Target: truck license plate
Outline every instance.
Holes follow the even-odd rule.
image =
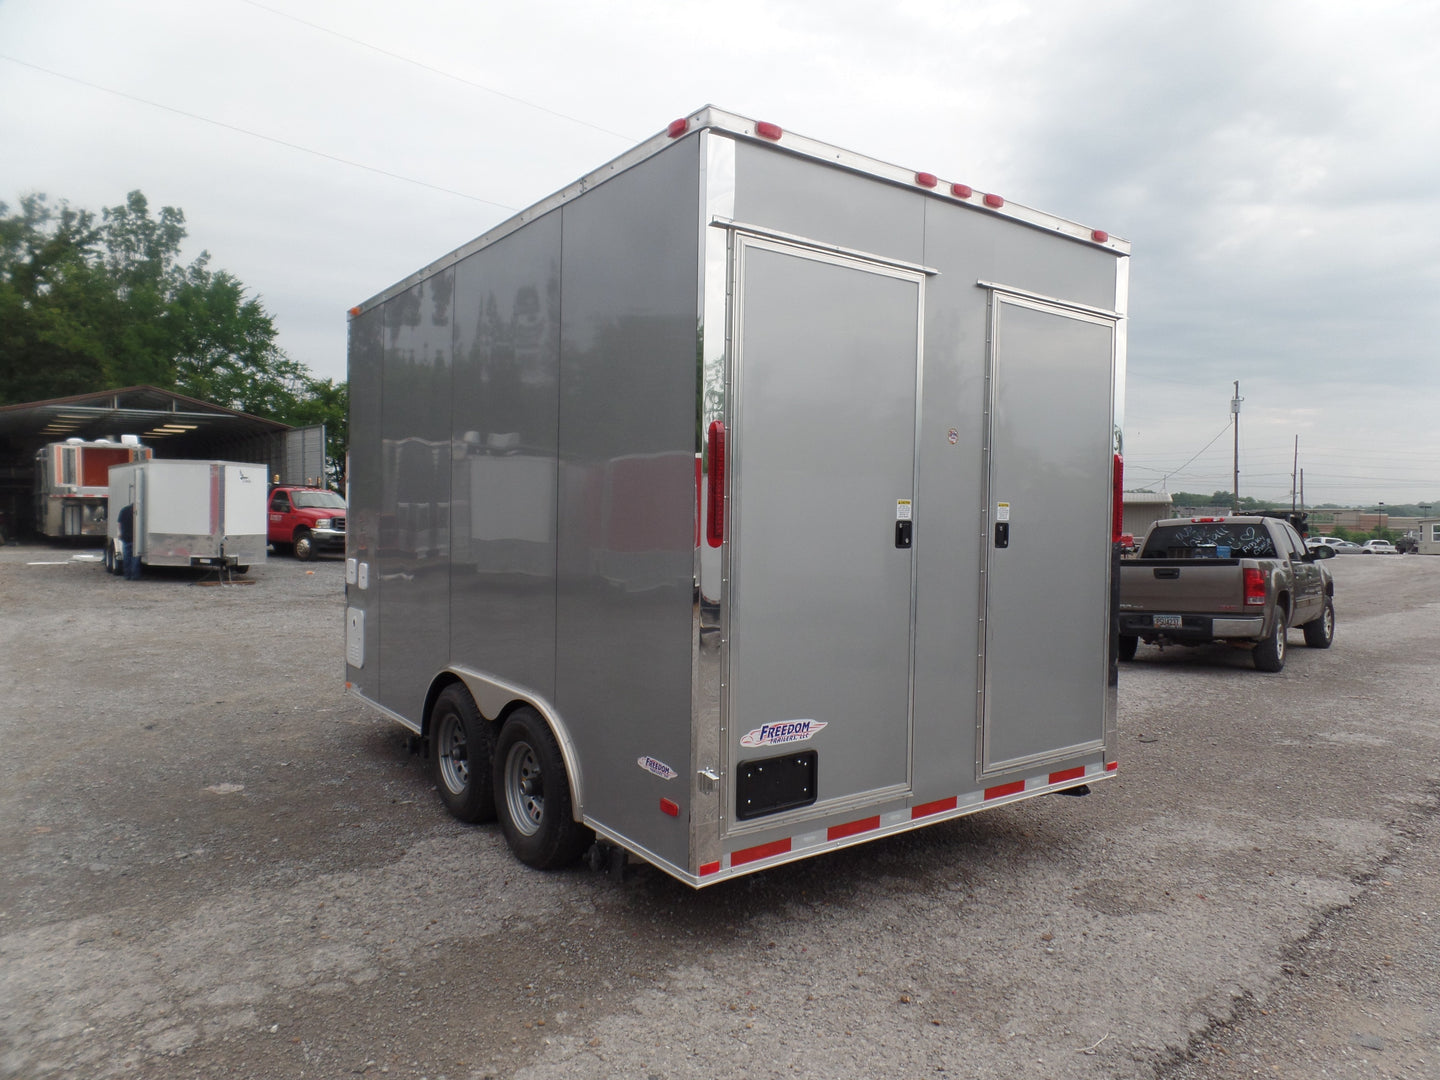
[[[1158,629],[1169,628],[1177,629],[1182,627],[1182,617],[1178,615],[1153,615],[1153,626]]]

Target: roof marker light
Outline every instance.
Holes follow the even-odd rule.
[[[986,194],[983,200],[985,205],[989,207],[998,209],[1004,206],[1004,199],[1000,196],[996,194]]]
[[[973,190],[969,185],[958,183],[952,183],[951,188],[952,194],[963,199],[970,199],[973,195]]]
[[[672,139],[680,136],[686,133],[689,128],[689,120],[686,118],[680,118],[671,122],[667,129],[667,136]]]
[[[1091,232],[1091,239],[1098,243],[1105,243],[1109,240],[1109,235],[1105,230],[1096,229]]]
[[[774,140],[779,140],[783,134],[781,127],[773,123],[767,122],[758,122],[755,129],[756,134],[767,139]]]
[[[348,314],[353,317],[357,317],[361,313],[361,309],[358,305],[349,309]]]
[[[917,172],[915,175],[915,182],[920,186],[928,188],[936,188],[938,184],[938,178],[933,174],[926,172]]]

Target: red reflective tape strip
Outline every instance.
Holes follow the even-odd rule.
[[[990,800],[1022,792],[1025,788],[1025,780],[1020,780],[986,789],[984,793],[984,800]]]
[[[833,841],[880,828],[880,820],[879,815],[831,827],[827,831],[827,839]]]
[[[1085,767],[1081,766],[1049,774],[1049,784],[1056,784],[1083,777],[1085,774]]]
[[[1118,761],[1113,762],[1108,762],[1105,767],[1107,771],[1114,771],[1118,769]]]
[[[721,867],[720,861],[710,862],[711,863],[702,864],[699,868],[698,872],[700,876],[707,876],[718,872]]]
[[[732,867],[777,855],[787,853],[791,850],[792,842],[790,838],[785,838],[773,842],[737,851],[731,854],[730,861]]]
[[[913,807],[911,811],[912,820],[954,809],[958,806],[958,797],[952,797],[945,799],[939,800]]]

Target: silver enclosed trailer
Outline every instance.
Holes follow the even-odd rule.
[[[179,459],[158,459],[111,468],[109,478],[108,542],[105,565],[119,574],[118,513],[127,503],[134,506],[134,542],[137,557],[144,566],[227,566],[241,571],[264,561],[267,539],[266,468],[265,464]]]
[[[696,886],[1048,792],[1082,789],[1116,769],[1112,590],[1118,469],[1114,448],[1123,360],[1129,244],[1097,230],[707,107],[351,311],[347,684],[424,740],[444,802],[465,821],[496,816],[521,860],[545,868],[573,859],[595,835]]]

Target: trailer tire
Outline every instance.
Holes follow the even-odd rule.
[[[1321,616],[1302,626],[1307,647],[1321,649],[1329,648],[1333,641],[1334,631],[1334,618],[1333,599],[1326,595]]]
[[[573,819],[568,777],[558,743],[547,725],[535,710],[527,706],[516,709],[503,725],[495,748],[493,780],[496,810],[509,846],[520,861],[539,870],[559,869],[574,862],[594,842],[591,830]]]
[[[1284,668],[1286,649],[1286,641],[1288,630],[1288,612],[1284,607],[1276,607],[1271,633],[1256,645],[1252,652],[1254,667],[1261,672],[1278,673]]]
[[[313,540],[310,531],[302,527],[295,532],[293,543],[293,551],[296,558],[301,561],[310,561],[315,555]]]
[[[493,822],[495,816],[492,760],[494,749],[494,726],[483,718],[467,689],[455,682],[444,689],[437,698],[430,713],[429,736],[434,779],[442,801],[454,818],[467,823]]]
[[[1120,635],[1118,639],[1117,652],[1120,661],[1129,661],[1134,659],[1137,652],[1139,641],[1138,637],[1133,635]]]
[[[106,573],[111,574],[115,574],[113,546],[107,540],[104,551],[103,560],[103,566]]]

